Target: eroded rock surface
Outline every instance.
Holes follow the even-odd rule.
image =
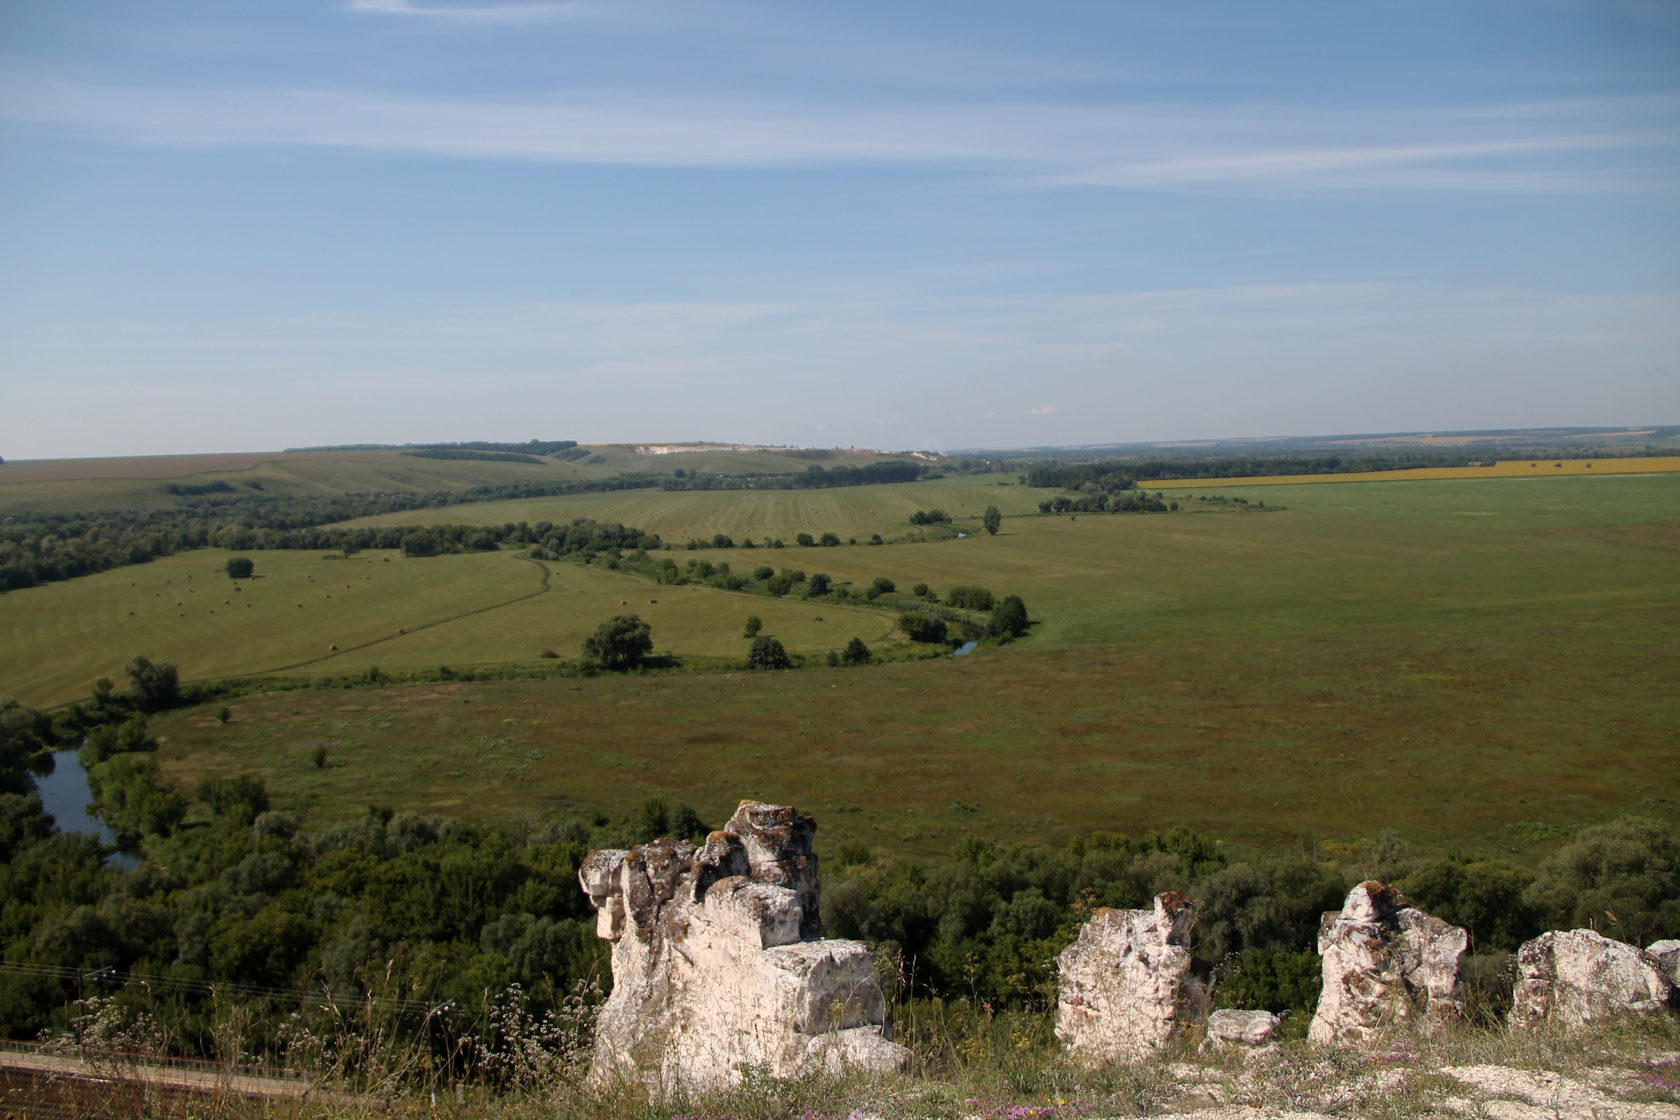
[[[1658,957],[1628,944],[1607,938],[1591,930],[1550,931],[1522,945],[1517,952],[1518,972],[1509,1019],[1512,1028],[1523,1029],[1549,1019],[1573,1028],[1622,1015],[1647,1014],[1665,1010],[1672,996],[1672,986]]]
[[[598,934],[612,943],[613,991],[598,1020],[592,1075],[597,1081],[626,1079],[664,1090],[720,1086],[737,1080],[748,1067],[784,1078],[823,1068],[893,1068],[903,1064],[908,1054],[887,1037],[884,995],[874,975],[874,956],[861,942],[821,939],[813,821],[789,807],[744,800],[724,828],[710,834],[702,846],[667,838],[630,849],[591,851],[580,870],[578,880],[598,912]]]
[[[1263,1010],[1245,1010],[1223,1009],[1212,1012],[1207,1021],[1206,1045],[1215,1050],[1236,1049],[1254,1049],[1272,1044],[1280,1023],[1279,1016]]]
[[[1140,1060],[1158,1050],[1186,1018],[1193,988],[1188,978],[1193,961],[1188,939],[1195,916],[1194,904],[1181,895],[1171,892],[1157,896],[1152,910],[1098,909],[1076,939],[1058,958],[1060,978],[1055,1032],[1071,1057],[1091,1062]]]
[[[1646,947],[1646,951],[1656,959],[1666,979],[1673,985],[1680,985],[1680,940],[1660,940]]]
[[[1357,885],[1349,894],[1341,911],[1324,914],[1317,944],[1322,959],[1323,985],[1319,1004],[1308,1031],[1313,1044],[1362,1044],[1384,1028],[1407,1023],[1427,1031],[1463,1014],[1459,962],[1468,945],[1467,931],[1405,904],[1397,891],[1381,882],[1369,881]]]

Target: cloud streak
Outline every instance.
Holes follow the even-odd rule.
[[[336,89],[167,90],[102,86],[16,72],[0,86],[0,119],[35,129],[92,133],[117,141],[176,146],[318,146],[464,159],[655,167],[776,168],[861,165],[955,169],[1039,186],[1234,191],[1410,190],[1583,192],[1673,185],[1676,133],[1665,125],[1667,103],[1607,99],[1595,120],[1590,102],[1528,107],[1513,113],[1330,114],[1311,107],[1258,107],[1175,103],[1096,105],[1033,101],[862,106],[720,97],[631,96],[592,89],[515,98],[447,97]],[[384,6],[410,10],[403,0],[368,0]]]

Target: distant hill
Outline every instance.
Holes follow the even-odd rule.
[[[1178,456],[1201,457],[1268,454],[1327,453],[1368,450],[1431,449],[1454,452],[1488,451],[1513,455],[1567,453],[1571,455],[1671,454],[1680,449],[1680,424],[1625,427],[1572,427],[1376,433],[1069,445],[951,449],[945,453],[953,457],[1001,459],[1087,459]]]
[[[698,475],[783,476],[839,467],[861,468],[889,462],[914,462],[937,469],[947,461],[933,452],[892,452],[870,449],[782,447],[717,443],[580,445],[564,440],[523,443],[474,442],[304,449],[273,452],[0,462],[0,514],[167,509],[209,499],[264,495],[322,498],[348,494],[453,493],[484,487],[608,483],[616,479],[639,480],[644,486]]]

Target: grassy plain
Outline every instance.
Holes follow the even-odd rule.
[[[912,533],[909,516],[917,510],[944,509],[964,531],[975,529],[987,505],[995,505],[1006,515],[1034,513],[1046,492],[1014,484],[1014,474],[955,477],[926,482],[847,487],[817,490],[645,491],[581,494],[480,503],[376,515],[345,523],[354,526],[421,525],[443,522],[494,525],[520,521],[566,523],[577,518],[619,522],[659,534],[668,542],[681,545],[691,538],[709,539],[721,531],[738,540],[780,538],[791,547],[798,532],[829,533],[866,540],[876,532],[889,539]]]
[[[838,605],[773,600],[697,587],[661,587],[601,568],[532,562],[507,552],[408,559],[376,551],[341,560],[310,552],[252,552],[259,578],[234,583],[222,571],[229,552],[207,548],[158,561],[0,596],[0,694],[38,705],[84,698],[101,674],[123,684],[121,668],[136,652],[176,661],[186,679],[289,672],[308,676],[358,672],[375,665],[387,671],[537,661],[546,648],[575,659],[584,638],[615,613],[638,613],[654,627],[656,649],[694,656],[744,657],[749,643],[741,634],[747,614],[757,614],[790,651],[820,651],[842,647],[853,635],[878,643],[893,628],[890,615]]]
[[[1452,479],[1365,483],[1359,486],[1322,485],[1315,483],[1282,484],[1238,492],[1247,500],[1304,512],[1394,522],[1495,531],[1556,531],[1593,533],[1602,528],[1680,524],[1680,472],[1617,475],[1528,478]],[[1166,492],[1181,500],[1187,495],[1231,493],[1225,484],[1207,483]]]
[[[1367,496],[1368,510],[1008,518],[1000,535],[921,544],[703,553],[714,561],[785,563],[863,582],[877,574],[945,589],[959,581],[1023,595],[1038,625],[1028,641],[954,660],[772,674],[738,673],[434,685],[281,694],[236,701],[231,725],[191,711],[163,718],[165,766],[185,779],[249,770],[267,775],[280,805],[312,816],[351,813],[370,803],[496,820],[574,808],[623,810],[659,794],[721,819],[742,795],[787,800],[819,816],[825,844],[856,837],[889,851],[943,852],[962,833],[1052,838],[1083,829],[1192,826],[1259,843],[1359,838],[1392,829],[1424,848],[1526,853],[1576,825],[1635,810],[1680,820],[1680,693],[1673,668],[1680,653],[1680,475],[1299,488]],[[717,597],[742,604],[721,618],[768,612],[769,600]],[[1449,510],[1481,503],[1506,515],[1500,520],[1455,516]],[[1485,502],[1474,485],[1535,492]],[[308,760],[324,744],[332,763],[321,771]],[[430,561],[380,565],[423,573]],[[147,653],[184,658],[181,650],[158,644]],[[655,621],[659,646],[681,646]]]

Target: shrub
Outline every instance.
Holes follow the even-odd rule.
[[[228,576],[234,579],[243,579],[250,578],[254,572],[254,563],[250,558],[242,556],[236,556],[229,559],[226,563],[225,569]]]
[[[951,605],[963,609],[982,611],[990,611],[995,606],[993,594],[987,589],[972,585],[957,585],[948,592],[946,598]]]
[[[913,642],[942,643],[946,640],[947,629],[945,621],[921,611],[910,611],[899,614],[898,626]]]

